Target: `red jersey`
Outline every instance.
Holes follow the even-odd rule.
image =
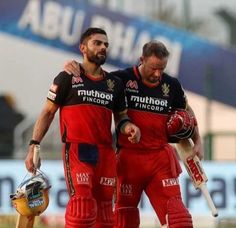
[[[134,67],[114,72],[112,73],[121,78],[125,87],[127,100],[128,100],[128,115],[135,124],[140,128],[141,134],[141,141],[137,144],[132,144],[121,134],[118,135],[118,147],[130,149],[159,149],[168,142],[166,127],[169,112],[177,108],[186,108],[186,99],[185,94],[178,80],[164,73],[161,78],[160,83],[155,87],[149,87],[143,83],[137,66]]]
[[[111,125],[112,121],[112,112],[119,112],[124,111],[127,107],[123,85],[121,80],[110,73],[104,72],[103,77],[95,80],[95,79],[86,74],[82,71],[81,75],[76,77],[69,75],[63,71],[56,76],[48,94],[47,98],[56,104],[60,106],[60,127],[62,139],[63,142],[86,143],[100,145],[112,145]]]

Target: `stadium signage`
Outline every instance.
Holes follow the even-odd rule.
[[[215,203],[219,210],[219,215],[224,216],[231,217],[235,216],[236,190],[236,176],[235,163],[206,162],[203,164],[209,179],[207,184],[211,195]],[[0,213],[5,214],[11,214],[16,212],[11,205],[9,195],[15,192],[18,185],[24,180],[22,180],[26,173],[23,161],[18,160],[5,160],[0,162]],[[53,214],[64,213],[68,198],[64,177],[62,161],[44,161],[42,165],[42,169],[48,177],[52,187],[50,190],[50,203],[46,213]],[[186,171],[184,171],[180,179],[180,184],[182,191],[182,196],[186,205],[190,210],[193,216],[198,215],[211,216],[211,213],[207,206],[206,202],[200,191],[195,190]],[[151,206],[145,194],[142,198],[140,205],[140,209],[141,213],[153,213]],[[113,180],[105,181],[102,178],[101,183],[104,184],[113,184]],[[13,169],[10,167],[16,167]],[[125,191],[128,191],[128,187]]]
[[[142,46],[146,42],[152,39],[156,39],[165,43],[170,52],[166,73],[179,78],[183,85],[184,89],[203,96],[211,96],[211,99],[234,106],[236,106],[236,99],[232,99],[232,94],[235,94],[235,76],[234,72],[236,59],[236,53],[234,48],[223,48],[199,37],[191,33],[169,26],[158,21],[149,21],[138,17],[134,17],[112,11],[103,7],[95,7],[91,5],[85,0],[53,0],[0,0],[0,7],[1,11],[0,18],[0,31],[9,34],[28,40],[29,44],[33,41],[40,45],[45,45],[69,52],[79,54],[78,45],[81,34],[87,27],[94,26],[103,27],[108,33],[110,45],[107,64],[116,68],[123,68],[138,64]],[[205,91],[209,87],[209,91]],[[207,94],[210,90],[211,94]]]
[[[152,39],[162,40],[167,46],[171,53],[168,67],[172,75],[177,76],[179,69],[179,65],[182,49],[180,42],[174,42],[163,36],[154,36],[147,30],[139,32],[137,27],[125,24],[125,23],[119,20],[114,20],[107,15],[97,13],[89,15],[82,9],[80,9],[80,5],[78,3],[78,8],[68,5],[63,5],[63,2],[55,1],[46,1],[30,0],[25,6],[18,21],[18,28],[23,31],[29,29],[33,34],[44,38],[48,40],[59,40],[64,45],[69,47],[72,46],[78,46],[79,41],[81,34],[86,27],[101,27],[105,29],[109,37],[110,45],[109,58],[114,61],[120,61],[128,65],[136,64],[141,54],[142,45]]]

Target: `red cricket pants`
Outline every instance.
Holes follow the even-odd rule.
[[[162,225],[166,223],[167,205],[167,201],[171,198],[181,195],[178,177],[181,171],[181,169],[174,150],[169,144],[167,144],[158,150],[131,150],[121,149],[119,154],[117,156],[117,195],[116,208],[127,207],[138,207],[142,192],[144,191],[148,197]]]

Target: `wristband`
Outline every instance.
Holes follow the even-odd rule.
[[[124,118],[126,119],[122,119],[117,126],[117,131],[120,132],[121,132],[121,129],[124,124],[131,121],[130,120],[129,118]]]
[[[41,142],[31,139],[29,143],[29,145],[39,145],[40,143]]]

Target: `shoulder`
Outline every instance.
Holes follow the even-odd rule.
[[[64,71],[61,71],[61,73],[60,71],[56,77],[59,78],[68,79],[72,79],[73,75],[71,73],[71,75]]]
[[[66,71],[63,71],[59,72],[57,76],[54,78],[54,82],[58,83],[59,84],[63,82],[64,83],[68,83],[72,81],[72,79],[73,75],[71,75],[65,72]]]
[[[165,73],[164,73],[162,77],[163,77],[163,82],[164,82],[174,85],[178,86],[181,85],[180,81],[176,78],[169,75]]]
[[[124,89],[124,83],[122,79],[116,75],[112,73],[107,73],[106,71],[106,78],[105,76],[106,84],[109,86],[107,87],[111,87],[115,89],[115,90],[119,90]]]
[[[117,75],[112,72],[108,73],[109,72],[105,72],[106,74],[106,80],[109,80],[114,82],[118,84],[122,84],[122,79]]]
[[[128,68],[124,69],[111,72],[112,74],[122,79],[123,81],[123,79],[128,77],[133,74],[133,68]]]

